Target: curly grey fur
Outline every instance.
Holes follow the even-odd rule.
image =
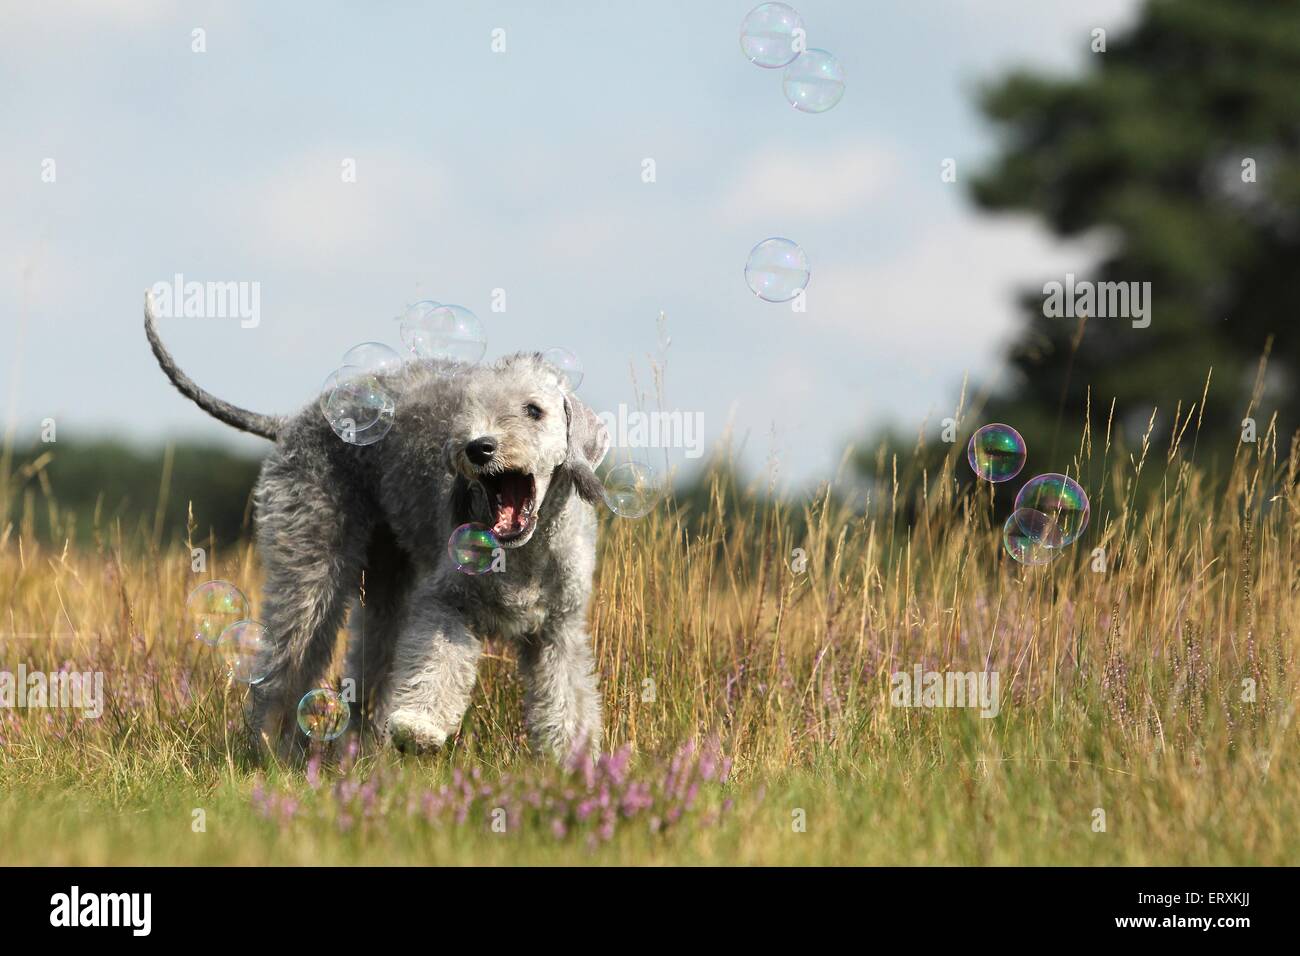
[[[525,691],[525,717],[534,748],[562,757],[578,744],[597,748],[601,737],[601,702],[586,623],[595,562],[596,517],[591,504],[602,492],[594,471],[608,450],[609,437],[596,414],[570,393],[565,378],[538,354],[518,353],[487,367],[421,360],[379,377],[397,406],[392,430],[380,442],[366,447],[347,444],[334,433],[314,402],[291,419],[275,422],[276,446],[264,464],[254,495],[259,551],[266,575],[262,614],[271,650],[267,678],[253,687],[249,718],[261,737],[288,752],[301,747],[294,714],[299,699],[322,680],[332,663],[336,636],[351,608],[351,639],[344,676],[355,680],[360,729],[371,729],[404,751],[426,751],[439,747],[456,731],[468,707],[484,639],[496,636],[516,643]],[[524,470],[535,477],[537,517],[520,539],[504,543],[504,571],[471,576],[457,570],[447,554],[451,531],[466,521],[488,522],[487,504],[479,478],[505,470]],[[147,318],[151,341],[168,376],[206,410],[231,408],[203,393],[170,363]],[[498,441],[490,461],[477,466],[466,457],[466,443],[486,435]],[[246,430],[257,422],[239,410],[216,416]],[[524,411],[529,402],[542,408],[540,421]],[[364,571],[364,607],[359,599]]]

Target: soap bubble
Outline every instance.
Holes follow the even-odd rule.
[[[968,446],[968,462],[975,473],[982,479],[993,482],[1005,481],[1015,477],[1022,469],[1026,460],[1026,445],[1021,435],[1011,426],[999,423],[984,425],[973,434]]]
[[[771,302],[784,302],[792,299],[805,288],[810,278],[810,273],[806,257],[802,249],[794,242],[784,238],[774,237],[763,240],[751,250],[745,269],[746,280],[751,290],[761,299]]]
[[[1059,524],[1053,517],[1030,507],[1014,509],[1013,514],[1021,530],[1029,539],[1046,547],[1059,550],[1063,547],[1063,535]]]
[[[839,103],[845,92],[844,71],[838,61],[827,51],[819,49],[809,49],[787,66],[783,78],[783,91],[788,102],[796,109],[808,113],[821,113],[829,110]]]
[[[413,353],[422,358],[441,359],[473,364],[479,361],[486,351],[486,337],[480,321],[473,312],[458,305],[439,305],[433,308],[423,308],[413,313],[409,311],[402,324],[402,338]]]
[[[654,469],[649,465],[638,462],[625,462],[609,470],[604,481],[604,495],[607,505],[616,515],[626,518],[641,518],[653,508],[659,493],[657,478]]]
[[[350,706],[336,691],[324,688],[318,688],[307,692],[300,701],[297,708],[297,722],[300,729],[306,736],[314,740],[329,741],[336,739],[346,730],[350,720]]]
[[[358,430],[363,430],[378,420],[383,403],[376,404],[375,399],[382,390],[376,378],[360,366],[344,365],[330,373],[322,384],[320,392],[319,407],[332,426],[346,419],[350,419]]]
[[[185,605],[186,621],[189,635],[209,646],[215,646],[224,630],[231,625],[246,618],[248,613],[248,600],[236,586],[224,581],[216,580],[199,585],[190,593]]]
[[[1040,534],[1051,536],[1055,535],[1053,523],[1049,517],[1032,509],[1018,509],[1004,522],[1003,535],[1004,548],[1013,559],[1022,564],[1034,566],[1045,565],[1060,555],[1060,550],[1049,546],[1038,539],[1028,529],[1034,529]]]
[[[348,443],[363,446],[372,444],[383,438],[391,428],[396,410],[395,402],[375,375],[358,366],[346,365],[331,373],[322,385],[320,404],[321,411],[337,435]]]
[[[1030,509],[1046,515],[1052,521],[1045,527],[1047,536],[1043,539],[1049,548],[1061,548],[1073,543],[1085,530],[1089,521],[1090,505],[1086,494],[1080,485],[1072,479],[1062,474],[1051,473],[1033,477],[1021,488],[1015,500],[1015,509]],[[1032,526],[1022,528],[1028,534],[1033,534],[1036,529]]]
[[[786,4],[775,2],[769,2],[758,5],[747,14],[741,24],[740,43],[743,53],[753,64],[768,69],[786,66],[800,55],[799,44],[795,43],[796,29],[800,38],[804,36],[802,19],[798,12]]]
[[[227,627],[219,637],[216,648],[228,665],[233,680],[253,685],[266,678],[270,663],[270,647],[264,625],[252,620],[241,620]]]
[[[544,359],[559,370],[567,380],[570,390],[576,391],[583,379],[584,372],[581,360],[572,352],[566,349],[557,347],[546,350],[543,354]]]
[[[376,374],[384,374],[399,370],[403,364],[399,354],[387,345],[377,342],[364,342],[348,350],[342,358],[342,365],[354,367]]]
[[[490,528],[478,523],[468,523],[460,526],[453,531],[448,544],[448,553],[451,560],[458,570],[466,574],[477,575],[492,570],[496,550],[499,546],[499,542]]]
[[[442,306],[440,302],[425,299],[414,303],[408,306],[401,315],[395,317],[399,324],[399,335],[404,345],[414,354],[414,349],[409,339],[410,333],[417,327],[423,318]]]

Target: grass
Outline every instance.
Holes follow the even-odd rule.
[[[99,720],[66,710],[0,709],[0,861],[31,864],[530,864],[1291,864],[1300,848],[1300,762],[1296,744],[1296,630],[1300,615],[1300,444],[1283,451],[1273,428],[1239,449],[1225,475],[1210,475],[1195,462],[1192,412],[1165,439],[1149,433],[1131,454],[1086,422],[1068,462],[1030,461],[1035,468],[1096,477],[1087,535],[1047,567],[1020,567],[1001,550],[1002,518],[988,485],[958,485],[964,449],[956,444],[935,471],[890,459],[865,497],[824,493],[797,510],[715,481],[707,508],[691,514],[670,499],[639,522],[605,518],[591,627],[605,695],[607,757],[597,766],[555,767],[528,755],[509,648],[490,649],[470,713],[447,752],[417,761],[364,750],[296,766],[256,767],[241,732],[239,687],[230,688],[211,650],[181,635],[185,595],[205,578],[232,580],[256,601],[260,573],[250,546],[209,553],[207,573],[193,573],[188,543],[95,526],[93,548],[50,546],[32,532],[33,507],[59,528],[58,503],[4,489],[9,523],[0,530],[0,669],[103,671],[107,703]],[[1001,710],[988,720],[969,709],[891,706],[891,674],[923,670],[998,672]]]

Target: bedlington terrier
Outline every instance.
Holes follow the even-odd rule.
[[[596,748],[601,738],[601,703],[586,624],[595,560],[596,520],[592,505],[603,497],[595,471],[609,448],[609,436],[597,415],[573,395],[563,374],[537,354],[517,353],[486,367],[420,359],[379,377],[396,404],[393,427],[381,441],[362,448],[338,437],[315,403],[288,419],[239,410],[202,390],[178,368],[158,336],[147,296],[144,326],[153,352],[175,387],[217,420],[276,442],[262,468],[254,495],[257,541],[265,578],[261,615],[270,647],[268,677],[253,685],[249,719],[261,738],[284,751],[295,750],[296,707],[303,694],[318,685],[331,663],[336,637],[350,603],[350,637],[345,676],[354,679],[363,724],[406,753],[437,749],[456,731],[468,707],[484,638],[495,636],[514,641],[525,688],[525,715],[533,748],[564,758],[577,745]],[[474,521],[494,529],[504,569],[472,576],[459,571],[448,555],[448,538],[459,525]],[[364,570],[364,607],[358,600]]]

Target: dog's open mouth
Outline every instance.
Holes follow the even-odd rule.
[[[493,533],[499,541],[509,541],[522,535],[528,530],[535,519],[535,483],[532,475],[518,471],[506,471],[496,474],[479,476],[479,481],[486,495],[491,518],[491,526]]]

